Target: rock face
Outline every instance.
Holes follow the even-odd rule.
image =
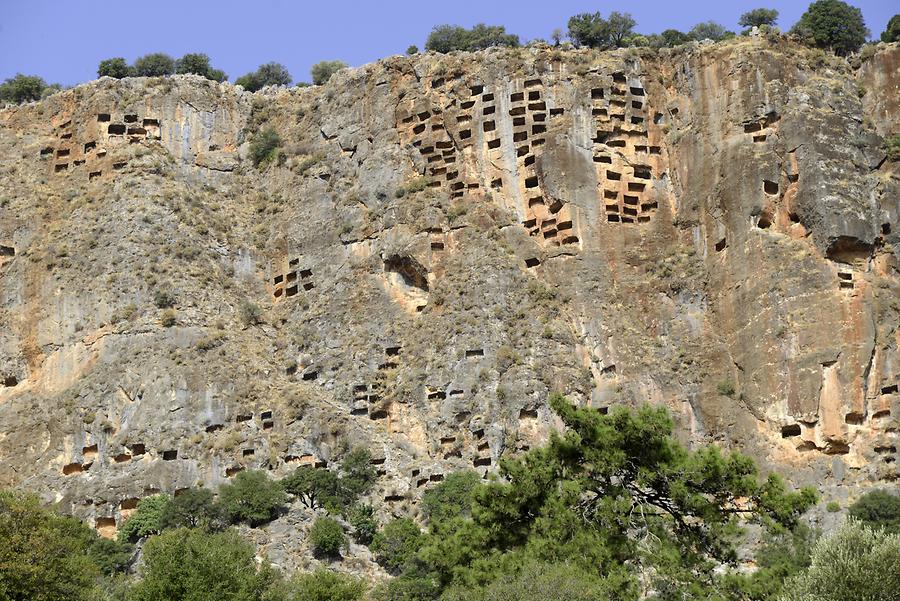
[[[375,501],[395,513],[410,511],[418,495],[453,469],[493,470],[499,459],[540,443],[556,424],[546,400],[554,390],[602,410],[614,404],[660,403],[672,409],[686,442],[715,442],[742,449],[793,480],[835,490],[896,480],[900,371],[899,202],[897,168],[881,151],[882,136],[897,134],[898,46],[885,45],[859,69],[779,40],[743,39],[656,53],[627,50],[605,53],[537,48],[390,59],[335,75],[326,87],[249,92],[190,76],[94,81],[34,105],[0,110],[0,485],[33,489],[111,534],[143,495],[201,485],[216,487],[242,469],[261,468],[280,476],[303,464],[333,462],[357,444],[371,448],[381,476]],[[248,159],[250,141],[270,127],[284,142],[273,162],[256,169]]]

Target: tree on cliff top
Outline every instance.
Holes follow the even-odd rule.
[[[614,11],[610,14],[608,19],[603,19],[600,12],[579,14],[570,18],[568,22],[568,30],[570,39],[578,46],[583,46],[602,49],[610,49],[622,46],[625,39],[633,34],[633,30],[636,22],[629,13],[621,13]]]
[[[778,20],[779,11],[775,9],[757,8],[742,14],[738,22],[740,26],[748,28],[765,26],[774,26]]]
[[[323,85],[338,71],[348,68],[348,64],[340,60],[334,60],[330,61],[321,61],[313,65],[311,69],[311,76],[313,84],[318,85]]]
[[[791,30],[807,43],[822,48],[830,49],[838,55],[846,55],[859,49],[865,41],[869,33],[860,10],[840,0],[817,0],[811,4]]]
[[[221,82],[227,79],[227,75],[222,70],[212,68],[210,64],[210,59],[206,54],[200,53],[187,53],[175,62],[175,72],[179,74],[196,74],[212,80]]]
[[[121,79],[127,77],[131,74],[131,70],[125,59],[121,57],[116,57],[101,61],[98,67],[98,77],[102,77],[106,76],[118,79]]]
[[[900,14],[895,14],[889,21],[885,31],[880,36],[881,41],[888,43],[900,40]]]
[[[170,56],[164,53],[152,53],[136,59],[132,68],[132,72],[136,76],[156,77],[170,75],[175,72],[175,60]]]
[[[505,26],[491,26],[484,24],[478,24],[469,29],[453,25],[441,25],[435,26],[426,41],[425,50],[446,53],[453,51],[475,51],[497,46],[517,47],[519,43],[518,35],[506,33]]]
[[[0,104],[5,103],[9,103],[20,104],[25,102],[29,102],[41,99],[50,90],[58,89],[59,85],[48,86],[42,78],[37,76],[28,76],[20,73],[13,77],[6,79],[0,86]]]
[[[270,62],[259,66],[256,71],[247,74],[238,78],[235,82],[236,85],[241,85],[246,91],[255,92],[266,86],[271,86],[290,85],[292,78],[289,72],[285,66],[276,62]]]

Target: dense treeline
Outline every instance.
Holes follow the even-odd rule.
[[[635,30],[637,23],[630,14],[612,11],[605,19],[600,12],[577,14],[568,19],[566,31],[555,29],[549,36],[557,47],[569,42],[572,46],[605,49],[624,47],[646,47],[660,49],[703,40],[721,41],[739,35],[721,24],[711,21],[699,23],[686,32],[675,29],[667,29],[659,33],[643,34]],[[860,50],[870,33],[865,24],[861,11],[841,0],[815,0],[788,33],[800,42],[844,56]],[[209,57],[202,53],[189,53],[176,60],[165,53],[152,53],[139,58],[130,66],[124,58],[118,57],[102,60],[98,67],[98,75],[119,78],[134,76],[154,77],[192,73],[220,82],[228,79],[224,72],[211,66]],[[433,52],[474,51],[495,47],[519,47],[520,37],[507,31],[503,25],[478,24],[470,28],[447,24],[435,26],[426,39],[425,49]],[[39,77],[19,74],[0,84],[0,102],[17,104],[37,100],[60,89],[59,84],[49,85]],[[286,67],[276,62],[268,62],[234,81],[252,93],[268,86],[290,86],[292,78]],[[743,29],[740,35],[747,35],[754,27],[764,31],[776,31],[779,13],[776,9],[756,8],[741,15],[737,23]],[[338,71],[348,66],[341,60],[327,60],[314,64],[310,74],[313,85],[323,85]],[[880,36],[882,42],[894,42],[900,39],[900,15],[894,15]],[[415,54],[420,51],[416,45],[410,45],[406,54]],[[298,81],[299,87],[310,84]]]
[[[710,446],[688,451],[672,437],[673,423],[667,412],[660,408],[614,409],[607,415],[590,408],[576,408],[558,394],[550,400],[567,429],[551,436],[548,444],[502,462],[498,479],[484,481],[472,471],[456,472],[426,492],[420,504],[422,522],[400,517],[379,525],[374,507],[364,502],[377,478],[365,449],[349,451],[335,470],[305,465],[278,482],[259,471],[242,472],[216,493],[202,488],[144,498],[119,531],[118,540],[105,540],[76,520],[39,506],[33,496],[0,491],[0,601],[124,601],[177,600],[279,601],[308,600],[356,601],[360,599],[478,601],[524,599],[626,601],[653,599],[769,601],[788,600],[889,599],[900,584],[900,497],[883,491],[870,492],[850,508],[851,521],[820,541],[801,517],[818,497],[811,489],[791,492],[777,476],[760,477],[751,459]],[[325,568],[288,577],[255,557],[255,548],[232,527],[240,522],[255,528],[279,517],[293,499],[315,518],[306,536],[311,552],[322,560],[339,563],[348,546],[348,535],[368,548],[392,578],[377,584]],[[765,533],[755,555],[756,571],[737,570],[737,550],[749,525]]]
[[[98,67],[98,77],[107,76],[120,79],[120,78],[136,76],[153,77],[167,76],[174,74],[196,74],[218,82],[227,80],[227,76],[222,70],[213,68],[207,55],[202,53],[188,53],[177,60],[164,53],[153,53],[137,58],[132,65],[128,65],[125,59],[120,57],[112,58],[101,61]]]

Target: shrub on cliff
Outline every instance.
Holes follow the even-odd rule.
[[[890,161],[900,161],[900,133],[889,137],[885,139],[882,146],[886,153]]]
[[[128,77],[131,73],[130,68],[125,59],[121,57],[116,57],[101,61],[98,67],[97,73],[99,77],[107,76],[118,79]]]
[[[212,491],[204,488],[182,490],[163,510],[161,518],[161,525],[163,529],[170,529],[183,527],[192,528],[200,528],[208,530],[217,530],[225,526],[226,518],[221,507],[215,500]]]
[[[290,85],[292,78],[289,72],[285,66],[276,62],[270,62],[259,66],[256,71],[244,75],[235,80],[235,84],[242,86],[246,91],[255,92],[266,86]]]
[[[441,25],[435,26],[426,41],[425,50],[443,53],[454,51],[475,51],[497,46],[519,47],[519,39],[517,35],[506,33],[505,26],[491,26],[484,24],[478,24],[469,29],[453,25]]]
[[[170,75],[175,72],[175,62],[173,58],[164,53],[152,53],[136,59],[132,68],[132,72],[136,76],[156,77]]]
[[[134,542],[141,538],[161,532],[163,528],[163,517],[171,500],[168,495],[160,494],[146,497],[140,500],[134,513],[127,519],[118,532],[118,539],[123,542]]]
[[[850,518],[837,530],[819,541],[813,549],[810,568],[787,582],[781,601],[843,601],[847,600],[892,601],[896,599],[900,584],[900,535],[870,528]]]
[[[900,496],[888,492],[884,490],[873,490],[860,497],[849,509],[848,514],[870,528],[882,528],[891,533],[900,535]]]
[[[5,80],[0,86],[0,103],[10,103],[19,104],[38,100],[42,98],[46,90],[51,89],[42,78],[35,76],[29,76],[19,73],[13,77]]]
[[[239,472],[231,483],[223,485],[219,490],[219,501],[224,512],[232,522],[246,522],[253,528],[275,519],[284,507],[287,500],[287,496],[280,483],[269,479],[265,472],[257,470]]]
[[[344,499],[347,504],[351,503],[371,490],[375,482],[377,475],[371,463],[372,459],[370,452],[366,449],[360,447],[352,450],[341,460],[341,467],[340,486]]]
[[[458,517],[466,517],[470,515],[473,499],[472,495],[481,480],[476,472],[469,470],[450,473],[441,483],[425,492],[422,498],[421,507],[424,514],[432,524]]]
[[[311,69],[311,77],[314,85],[323,85],[331,78],[333,74],[348,67],[347,63],[340,60],[333,60],[329,61],[322,61],[314,64]]]
[[[376,561],[387,570],[393,573],[397,573],[411,560],[422,544],[422,534],[418,525],[412,520],[408,518],[398,518],[387,523],[382,530],[376,534],[370,546],[376,557]]]
[[[266,164],[275,159],[283,141],[274,129],[269,128],[258,133],[253,139],[250,144],[249,152],[251,160],[256,167]]]
[[[354,540],[358,543],[366,545],[371,543],[378,530],[378,524],[375,518],[374,509],[371,505],[365,505],[359,504],[351,508],[348,513],[347,519],[352,529],[352,535]]]
[[[254,546],[234,531],[215,533],[183,528],[165,532],[148,540],[143,550],[142,578],[127,594],[128,601],[258,601],[279,577],[267,564],[257,565]]]
[[[860,10],[840,0],[817,0],[811,4],[791,30],[805,42],[816,47],[829,49],[839,55],[846,55],[859,49],[865,41],[869,33]]]
[[[320,568],[312,572],[306,573],[297,573],[285,587],[287,601],[358,601],[362,599],[365,591],[365,582],[360,578],[345,574]]]
[[[338,557],[342,549],[347,548],[347,539],[342,526],[336,520],[325,517],[319,517],[314,522],[310,530],[309,537],[311,547],[315,555],[321,557]]]

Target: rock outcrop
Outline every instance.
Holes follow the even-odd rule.
[[[556,423],[546,401],[552,390],[603,410],[614,404],[662,403],[677,417],[685,440],[739,447],[797,483],[813,483],[839,494],[853,486],[896,481],[900,393],[898,241],[900,206],[897,166],[886,159],[881,138],[898,132],[898,46],[885,44],[859,69],[780,40],[744,38],[717,45],[690,45],[669,51],[564,51],[547,47],[394,58],[338,74],[324,87],[247,92],[196,77],[100,79],[33,104],[0,112],[0,486],[29,487],[111,534],[143,495],[201,485],[216,487],[242,469],[261,468],[282,475],[302,464],[328,464],[357,444],[372,449],[380,476],[377,499],[389,512],[409,512],[416,498],[452,469],[494,470],[499,459],[540,443]],[[255,169],[248,159],[249,141],[267,127],[278,131],[284,144],[270,165]]]

